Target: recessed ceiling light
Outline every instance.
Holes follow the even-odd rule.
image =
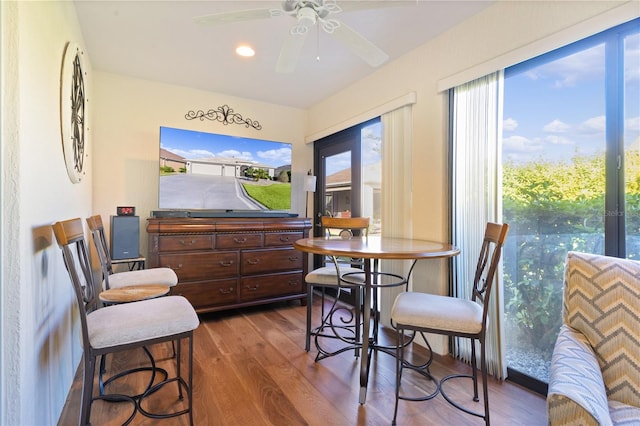
[[[255,50],[250,47],[246,45],[242,45],[236,48],[236,53],[241,56],[246,57],[251,57],[255,55]]]

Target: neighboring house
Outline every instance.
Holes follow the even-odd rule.
[[[186,167],[188,173],[212,175],[217,176],[240,177],[244,177],[244,171],[249,168],[254,168],[266,170],[270,178],[275,177],[275,168],[272,166],[235,158],[217,157],[211,157],[209,158],[193,159],[187,160]]]
[[[351,179],[351,168],[347,168],[327,176],[325,180],[326,184],[325,214],[329,213],[344,217],[350,215],[351,193],[352,184]],[[361,215],[372,217],[373,228],[377,228],[379,220],[376,213],[380,211],[381,177],[381,163],[377,162],[363,167],[362,172],[362,192],[363,206],[369,206],[373,211],[363,211]]]
[[[160,148],[160,167],[170,167],[177,171],[181,169],[186,167],[187,162],[185,158],[165,149]]]

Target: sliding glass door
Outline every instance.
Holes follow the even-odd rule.
[[[381,126],[380,119],[374,119],[327,137],[315,142],[314,154],[315,168],[318,179],[318,186],[315,198],[314,224],[316,235],[319,230],[320,217],[324,215],[339,217],[351,216],[355,217],[364,216],[371,218],[372,226],[370,233],[380,233],[381,167]]]
[[[544,388],[549,378],[548,366],[561,320],[564,258],[570,250],[634,258],[640,257],[640,86],[638,20],[505,70],[503,138],[503,219],[512,226],[504,254],[505,315],[509,377],[523,375]]]
[[[314,160],[317,179],[317,191],[315,195],[313,221],[315,235],[322,235],[323,231],[320,224],[320,216],[345,217],[371,217],[370,235],[380,232],[381,162],[381,120],[377,118],[316,141],[314,147]],[[324,260],[323,256],[314,256],[314,268],[321,267]],[[340,293],[347,296],[346,301],[350,303],[348,290]]]

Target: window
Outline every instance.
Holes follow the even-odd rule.
[[[532,379],[531,383],[546,389],[549,362],[561,320],[564,261],[567,251],[574,250],[640,259],[640,18],[505,70],[502,156],[503,220],[512,226],[504,253],[504,306],[509,377],[519,376]]]

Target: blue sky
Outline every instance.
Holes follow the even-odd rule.
[[[160,143],[162,148],[188,159],[194,159],[220,156],[221,157],[236,158],[277,167],[291,164],[291,144],[279,142],[239,137],[165,127],[160,127]]]
[[[365,166],[381,161],[381,136],[382,126],[381,122],[377,122],[364,128],[362,132],[362,165]],[[346,169],[351,168],[351,153],[348,151],[329,158],[326,164],[326,174],[331,175],[335,173]]]
[[[574,155],[586,155],[605,152],[604,46],[600,45],[505,79],[503,135],[503,160],[521,162],[544,158],[550,160],[568,160]],[[627,38],[625,53],[625,147],[640,138],[640,35],[635,35]]]

